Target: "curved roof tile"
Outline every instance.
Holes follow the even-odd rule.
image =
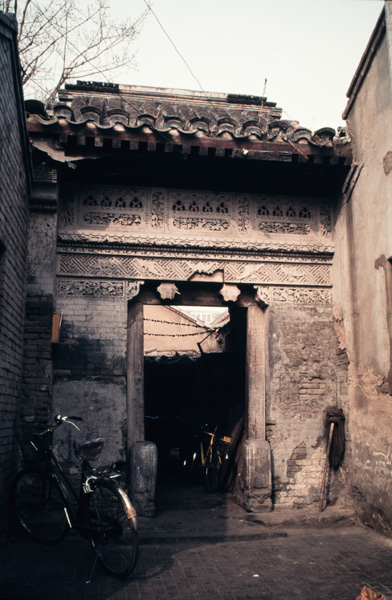
[[[251,96],[238,96],[212,93],[208,95],[184,90],[169,90],[131,86],[102,86],[98,84],[78,82],[76,86],[68,86],[59,93],[59,101],[46,106],[46,117],[42,113],[42,109],[35,111],[32,101],[27,108],[36,121],[46,127],[52,126],[64,118],[73,130],[80,128],[89,122],[93,122],[98,130],[109,132],[118,124],[122,124],[126,131],[135,132],[147,126],[153,132],[165,134],[174,129],[180,134],[187,137],[201,135],[212,138],[228,134],[235,140],[260,140],[280,142],[307,143],[314,147],[326,147],[341,146],[350,142],[347,132],[341,127],[337,134],[333,128],[323,128],[313,133],[295,121],[280,119],[282,110],[265,98],[259,98]]]

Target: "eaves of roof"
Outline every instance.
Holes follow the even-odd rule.
[[[367,46],[363,54],[346,94],[349,100],[341,117],[346,120],[352,108],[356,98],[369,70],[375,56],[378,48],[386,32],[386,27],[385,8],[383,7],[376,25],[373,31]]]
[[[102,155],[102,152],[140,150],[151,152],[159,151],[167,153],[175,151],[193,155],[265,160],[292,161],[294,156],[300,162],[307,161],[312,155],[315,162],[328,162],[332,164],[351,164],[351,146],[346,130],[339,131],[338,136],[333,128],[324,128],[314,132],[300,126],[294,121],[277,120],[270,123],[263,129],[253,127],[248,133],[238,134],[230,128],[223,128],[211,135],[202,128],[196,127],[184,129],[180,125],[161,128],[147,122],[142,122],[133,126],[116,121],[104,125],[91,118],[79,121],[73,121],[61,115],[46,119],[38,115],[30,115],[28,119],[28,129],[33,145],[41,150],[46,151],[56,160],[70,161]]]

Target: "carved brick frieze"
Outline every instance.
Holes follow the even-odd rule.
[[[150,250],[156,248],[161,252],[169,252],[174,248],[176,252],[180,246],[182,252],[196,252],[196,249],[216,253],[220,251],[224,251],[236,254],[240,250],[244,252],[268,252],[276,254],[283,253],[288,253],[285,260],[290,260],[295,253],[332,254],[334,250],[333,244],[326,244],[324,239],[312,243],[301,243],[296,239],[297,243],[285,242],[281,237],[279,241],[273,241],[269,239],[264,239],[259,241],[250,239],[241,239],[233,240],[227,239],[213,240],[206,238],[196,238],[190,235],[186,238],[157,236],[153,237],[147,235],[133,236],[132,239],[124,235],[98,234],[82,232],[74,233],[60,231],[58,235],[59,243],[63,246],[79,245],[78,247],[94,244],[94,253],[106,252],[104,245],[113,245],[120,247],[118,251],[128,252],[130,247],[148,247]]]
[[[324,200],[219,192],[139,188],[128,186],[106,186],[68,185],[62,190],[57,262],[58,294],[62,297],[73,296],[106,299],[130,299],[139,293],[141,282],[151,279],[169,283],[192,280],[200,275],[213,276],[220,272],[220,280],[226,285],[252,284],[258,286],[259,299],[268,305],[268,299],[277,304],[325,304],[329,302],[330,272],[333,249],[331,237],[332,214],[330,205]]]
[[[134,298],[139,292],[143,281],[104,280],[95,280],[79,278],[75,279],[59,278],[57,284],[57,295],[61,298],[69,297],[94,299],[98,300],[125,301]],[[312,306],[329,306],[331,302],[331,294],[330,289],[322,288],[262,285],[255,286],[255,297],[264,305],[289,305]],[[235,285],[223,285],[225,300],[235,301],[240,291]],[[234,290],[232,294],[227,296],[229,288]]]
[[[112,299],[124,297],[125,285],[123,281],[82,279],[59,279],[57,285],[57,291],[58,297],[78,297],[101,298],[108,298]]]
[[[280,241],[280,245],[289,243],[293,248],[322,245],[331,234],[332,220],[331,208],[325,200],[321,201],[314,198],[305,198],[195,190],[182,190],[112,185],[81,185],[75,186],[69,185],[63,188],[59,226],[60,236],[77,236],[92,240],[116,239],[123,243],[138,243],[137,240],[146,239],[151,243],[155,240],[183,246],[197,245],[244,247]]]
[[[108,256],[89,254],[72,254],[59,254],[58,272],[61,276],[103,278],[108,277],[114,278],[155,279],[170,281],[186,281],[196,274],[212,274],[218,271],[224,272],[224,282],[237,283],[264,283],[326,286],[330,286],[330,268],[329,264],[284,263],[261,261],[239,260],[197,260],[178,257],[178,258],[131,256]]]
[[[331,294],[330,289],[323,289],[300,287],[259,286],[255,286],[256,290],[256,297],[263,305],[300,305],[302,306],[331,305]]]

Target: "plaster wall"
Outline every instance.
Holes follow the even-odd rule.
[[[56,447],[60,457],[67,461],[75,461],[73,454],[71,440],[75,437],[81,439],[104,437],[106,442],[99,462],[106,464],[113,462],[126,462],[126,380],[127,302],[115,302],[109,298],[103,301],[92,299],[76,298],[70,297],[57,299],[57,311],[63,313],[63,324],[61,330],[61,340],[54,357],[53,414],[74,415],[82,417],[81,432],[77,433],[73,428],[65,426],[57,430]]]
[[[54,296],[55,276],[56,240],[57,226],[57,211],[46,212],[36,211],[31,214],[30,227],[31,233],[29,237],[28,256],[28,293],[30,297],[35,296],[47,295]]]
[[[392,532],[391,482],[392,450],[391,432],[392,428],[391,327],[391,292],[392,288],[391,265],[388,260],[392,255],[392,143],[392,118],[391,69],[388,57],[388,43],[384,34],[346,119],[353,141],[353,159],[360,174],[354,188],[349,190],[338,209],[335,235],[336,249],[334,272],[334,310],[341,348],[346,348],[350,364],[350,377],[349,396],[351,455],[350,466],[351,490],[360,514],[365,521],[388,532]]]

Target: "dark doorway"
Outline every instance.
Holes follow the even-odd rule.
[[[145,439],[156,443],[158,450],[158,476],[160,480],[170,478],[180,478],[184,454],[192,441],[206,426],[213,430],[217,425],[222,435],[229,435],[240,418],[244,415],[245,369],[245,352],[223,352],[225,353],[202,354],[198,357],[181,356],[175,357],[145,357]]]

